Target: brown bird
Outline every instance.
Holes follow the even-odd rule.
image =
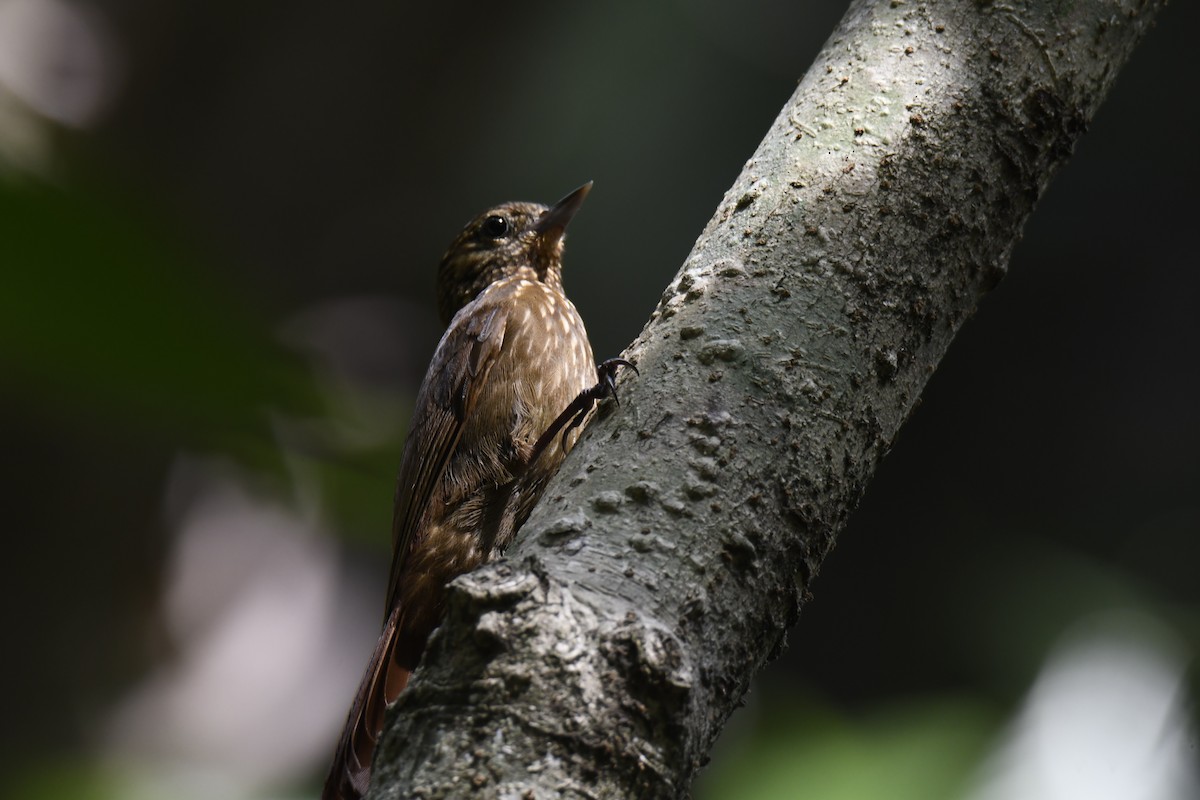
[[[440,314],[447,326],[423,381],[402,458],[393,516],[393,556],[383,629],[354,700],[324,788],[323,800],[353,800],[366,792],[385,709],[396,700],[419,661],[427,639],[442,617],[447,582],[502,553],[529,514],[576,438],[572,431],[586,420],[595,401],[615,391],[613,380],[619,366],[634,366],[621,358],[596,366],[583,322],[563,291],[561,274],[564,231],[591,188],[589,182],[550,207],[528,203],[508,203],[486,211],[468,224],[449,247],[438,268],[437,291]],[[561,431],[561,446],[552,446]]]

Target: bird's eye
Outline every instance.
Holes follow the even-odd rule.
[[[484,234],[494,239],[502,238],[508,235],[510,231],[510,225],[507,219],[502,216],[494,215],[486,218],[483,223],[482,230]]]

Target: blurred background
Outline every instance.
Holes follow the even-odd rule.
[[[393,482],[413,395],[440,333],[431,298],[435,264],[460,225],[485,206],[512,198],[550,202],[590,178],[597,186],[571,231],[566,280],[601,357],[615,355],[635,336],[707,219],[846,7],[844,3],[775,0],[516,4],[169,0],[0,0],[0,426],[5,528],[0,793],[11,798],[313,798],[380,618]],[[1200,647],[1199,266],[1193,241],[1200,176],[1191,54],[1200,8],[1179,2],[1165,11],[1029,225],[1005,280],[963,330],[824,569],[787,652],[761,675],[694,788],[697,798],[1185,798],[1199,796],[1195,658]]]

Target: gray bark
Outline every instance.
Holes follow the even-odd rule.
[[[606,403],[504,559],[454,582],[446,618],[388,724],[370,797],[685,797],[696,770],[758,668],[781,648],[826,553],[959,327],[1000,278],[1034,204],[1093,116],[1106,90],[1163,3],[1113,0],[917,3],[858,0],[851,7],[711,220],[628,355],[642,376],[624,375],[619,410]]]

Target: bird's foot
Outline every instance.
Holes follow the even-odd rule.
[[[615,378],[620,367],[631,368],[636,374],[640,374],[635,364],[623,358],[611,358],[597,365],[597,384],[580,392],[576,397],[542,435],[535,444],[527,463],[533,464],[561,430],[561,447],[566,450],[568,434],[577,427],[581,425],[597,401],[610,395],[619,406],[619,399],[616,389]]]

